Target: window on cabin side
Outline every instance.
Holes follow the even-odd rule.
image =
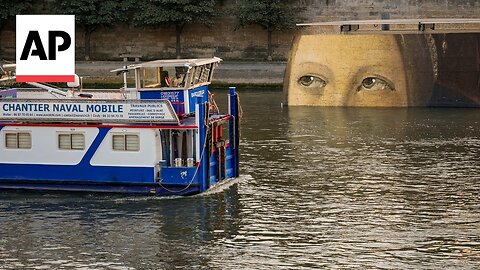
[[[140,88],[174,88],[183,87],[184,83],[182,73],[177,73],[177,67],[146,67],[142,68],[138,71],[140,82]]]
[[[85,148],[85,138],[84,134],[74,133],[70,133],[72,134],[59,134],[58,137],[58,143],[59,149],[66,150],[84,150]]]
[[[122,151],[139,151],[140,149],[139,140],[139,136],[138,135],[120,134],[116,134],[118,135],[113,135],[112,138],[113,150]]]
[[[191,83],[193,85],[197,84],[201,84],[209,82],[211,74],[212,64],[206,64],[208,65],[197,66],[194,71],[194,77]]]
[[[26,132],[9,132],[5,133],[5,144],[6,148],[11,149],[31,149],[32,145],[31,140],[31,134]]]

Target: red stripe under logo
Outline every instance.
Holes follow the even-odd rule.
[[[74,82],[75,80],[75,76],[73,75],[17,75],[16,78],[16,82]]]

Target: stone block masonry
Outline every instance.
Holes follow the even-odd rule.
[[[382,17],[397,18],[480,18],[480,0],[326,0],[295,0],[291,4],[303,7],[302,22],[375,19]],[[237,22],[229,10],[235,5],[246,0],[224,0],[218,11],[224,16],[218,17],[212,27],[208,27],[200,25],[187,25],[182,35],[182,57],[206,57],[217,56],[227,60],[246,61],[264,61],[267,56],[267,32],[259,26],[250,26],[236,30]],[[125,25],[120,25],[112,29],[102,28],[92,34],[91,45],[91,52],[93,60],[123,60],[122,55],[132,55],[139,56],[141,60],[146,60],[175,57],[175,34],[174,27],[142,28],[135,28]],[[273,59],[279,61],[286,61],[294,37],[298,30],[288,31],[276,31],[273,35]],[[15,59],[15,28],[12,22],[5,26],[0,34],[1,58],[11,60]],[[81,27],[77,26],[76,45],[76,57],[79,61],[84,59],[83,50],[83,33]]]

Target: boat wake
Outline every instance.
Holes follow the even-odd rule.
[[[228,189],[235,185],[240,184],[243,182],[249,181],[254,178],[250,175],[241,175],[238,177],[230,180],[226,180],[219,183],[210,188],[206,191],[202,193],[196,195],[190,196],[165,196],[161,197],[155,196],[131,196],[116,198],[113,200],[118,203],[122,203],[128,201],[156,201],[185,199],[189,199],[206,196],[209,196],[213,194],[217,194],[223,192]]]
[[[250,175],[240,175],[239,177],[229,180],[223,181],[210,188],[205,192],[196,195],[193,197],[208,196],[214,194],[220,193],[233,186],[249,180],[252,180],[254,178]]]

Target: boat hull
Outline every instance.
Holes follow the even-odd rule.
[[[122,194],[134,195],[169,196],[175,195],[178,196],[186,196],[200,193],[199,185],[180,186],[182,185],[162,185],[158,183],[152,184],[136,184],[114,183],[103,183],[81,182],[55,181],[37,181],[15,180],[0,180],[0,190],[22,190],[41,191],[56,192],[60,191],[65,192],[76,192],[99,193]]]

